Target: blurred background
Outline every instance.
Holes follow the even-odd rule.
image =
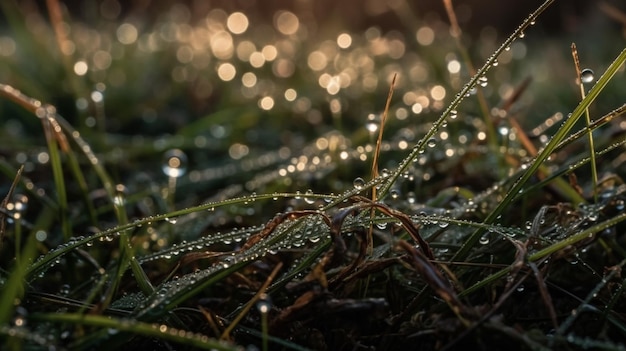
[[[31,97],[53,105],[112,167],[117,179],[126,183],[127,175],[162,182],[165,176],[157,166],[168,150],[183,150],[189,158],[189,168],[180,184],[205,184],[208,192],[236,180],[246,183],[246,191],[269,191],[258,186],[280,178],[283,186],[305,187],[317,186],[326,191],[341,191],[343,181],[367,170],[380,118],[393,76],[398,75],[385,134],[388,143],[382,167],[394,168],[474,73],[542,1],[452,1],[463,34],[456,43],[442,1],[373,0],[353,1],[309,0],[279,1],[151,1],[147,0],[25,1],[8,0],[0,2],[0,83],[11,85]],[[626,45],[626,4],[616,0],[556,0],[518,40],[498,58],[499,65],[490,70],[479,87],[485,103],[481,106],[474,89],[458,110],[459,117],[442,137],[441,155],[457,155],[470,146],[485,142],[490,131],[483,121],[500,116],[499,107],[527,82],[531,82],[510,109],[537,143],[551,131],[543,123],[554,115],[566,115],[580,100],[570,46],[576,42],[582,67],[600,73]],[[25,164],[27,173],[46,165],[45,151],[31,146],[44,144],[40,121],[5,99],[0,102],[1,154],[8,163]],[[623,103],[624,81],[615,78],[592,109],[592,116],[602,114]],[[338,167],[336,182],[318,181]],[[437,171],[425,169],[418,178],[427,182]],[[248,180],[262,170],[270,170],[266,180]],[[510,139],[504,128],[498,142],[509,146]]]

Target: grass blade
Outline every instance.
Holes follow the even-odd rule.
[[[229,351],[240,350],[239,348],[226,342],[212,339],[207,336],[173,328],[163,325],[145,323],[133,320],[113,318],[109,316],[87,315],[67,313],[55,313],[53,314],[39,314],[31,316],[32,319],[44,321],[68,323],[79,325],[107,328],[107,333],[112,334],[120,332],[127,332],[132,334],[127,338],[131,339],[133,334],[147,336],[165,340],[200,349],[207,350],[214,350]]]
[[[494,210],[490,212],[484,223],[490,224],[494,222],[502,212],[506,208],[510,205],[529,179],[537,170],[541,165],[555,150],[562,140],[564,140],[569,132],[588,107],[603,90],[618,70],[626,60],[626,50],[623,50],[611,64],[607,69],[602,76],[589,92],[587,96],[581,101],[561,127],[519,178],[513,185],[506,194],[503,199]],[[460,250],[456,253],[452,259],[454,261],[460,261],[464,260],[483,234],[484,230],[478,229],[467,238]]]

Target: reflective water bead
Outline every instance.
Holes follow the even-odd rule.
[[[307,204],[312,204],[315,202],[315,198],[311,196],[315,195],[314,194],[314,192],[310,189],[306,191],[304,199]]]
[[[260,313],[265,314],[269,312],[272,306],[271,300],[268,294],[262,294],[260,298],[256,304],[256,306]]]
[[[479,239],[479,243],[482,245],[486,245],[490,242],[490,238],[489,234],[485,234]]]
[[[371,133],[373,133],[377,131],[378,129],[378,119],[376,115],[374,114],[369,114],[367,117],[366,129]]]
[[[359,177],[358,177],[354,179],[353,184],[353,185],[356,190],[361,190],[365,186],[365,182],[363,178]]]
[[[581,79],[582,83],[590,83],[594,81],[594,72],[590,69],[583,69],[580,74],[581,74]]]
[[[167,151],[164,155],[163,159],[162,170],[167,177],[177,178],[182,176],[186,173],[188,160],[186,154],[182,150],[178,149],[173,149]]]
[[[400,195],[400,194],[399,190],[395,189],[391,189],[390,191],[390,195],[393,199],[397,199]]]
[[[449,118],[453,120],[457,118],[458,117],[458,113],[457,110],[451,110],[449,116]]]
[[[480,76],[478,80],[478,84],[482,87],[486,87],[488,84],[488,78],[484,76]]]

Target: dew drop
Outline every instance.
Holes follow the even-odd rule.
[[[309,237],[309,241],[312,243],[316,243],[320,241],[321,237],[319,236],[312,236],[314,237]]]
[[[66,284],[64,284],[60,287],[59,292],[59,293],[61,296],[65,296],[69,295],[70,291],[70,285]]]
[[[449,118],[453,120],[454,120],[458,117],[458,113],[457,110],[451,110],[450,113]]]
[[[182,176],[186,173],[188,160],[186,154],[182,150],[178,149],[173,149],[167,151],[164,155],[163,159],[162,170],[167,177],[177,178]]]
[[[390,191],[390,195],[392,198],[393,199],[397,199],[400,195],[400,194],[399,190],[395,189],[391,189]]]
[[[417,198],[415,192],[409,192],[407,195],[407,200],[409,204],[413,204],[417,202]]]
[[[354,179],[353,184],[353,185],[356,190],[360,190],[364,188],[365,184],[365,182],[362,177],[358,177]]]
[[[435,147],[437,143],[437,140],[433,138],[432,138],[427,141],[427,146],[431,148]]]
[[[488,84],[488,78],[484,76],[480,76],[478,80],[478,84],[482,87],[486,87]]]
[[[314,192],[310,189],[306,191],[304,199],[307,204],[312,204],[315,202],[315,198],[311,197],[314,195]]]
[[[260,298],[256,304],[256,307],[260,313],[265,314],[267,314],[270,310],[272,306],[271,300],[267,294],[262,294]]]
[[[532,222],[530,221],[526,221],[525,223],[525,227],[528,231],[529,230],[532,228]]]
[[[22,213],[27,209],[28,205],[28,200],[29,200],[27,196],[22,194],[17,194],[14,196],[15,200],[15,201],[13,205],[13,209],[15,212]]]
[[[590,69],[583,69],[581,72],[581,79],[582,83],[590,83],[594,81],[594,72]]]
[[[490,238],[488,234],[484,234],[479,240],[479,243],[482,245],[486,245],[490,242]]]

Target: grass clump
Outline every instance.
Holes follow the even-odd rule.
[[[3,123],[0,168],[6,179],[1,214],[0,337],[8,349],[108,349],[115,347],[149,349],[413,349],[622,349],[626,331],[624,316],[624,200],[624,97],[620,92],[626,49],[616,52],[592,78],[575,53],[570,78],[580,80],[574,89],[561,81],[552,86],[555,96],[569,90],[575,103],[557,104],[547,117],[533,109],[531,79],[510,80],[531,58],[515,61],[514,57],[537,46],[521,46],[552,1],[547,0],[496,47],[487,37],[479,39],[473,52],[448,0],[446,4],[453,31],[442,21],[414,18],[417,43],[396,32],[371,28],[363,33],[341,33],[335,41],[311,41],[314,27],[291,11],[277,11],[273,28],[251,14],[214,9],[198,20],[187,6],[175,5],[148,21],[122,15],[110,1],[102,3],[92,24],[72,19],[61,3],[51,1],[39,12],[5,1],[1,8],[11,21],[0,41],[2,61],[9,70],[0,71]],[[428,33],[438,37],[437,44],[427,43]],[[472,63],[478,56],[483,63],[477,70]]]

